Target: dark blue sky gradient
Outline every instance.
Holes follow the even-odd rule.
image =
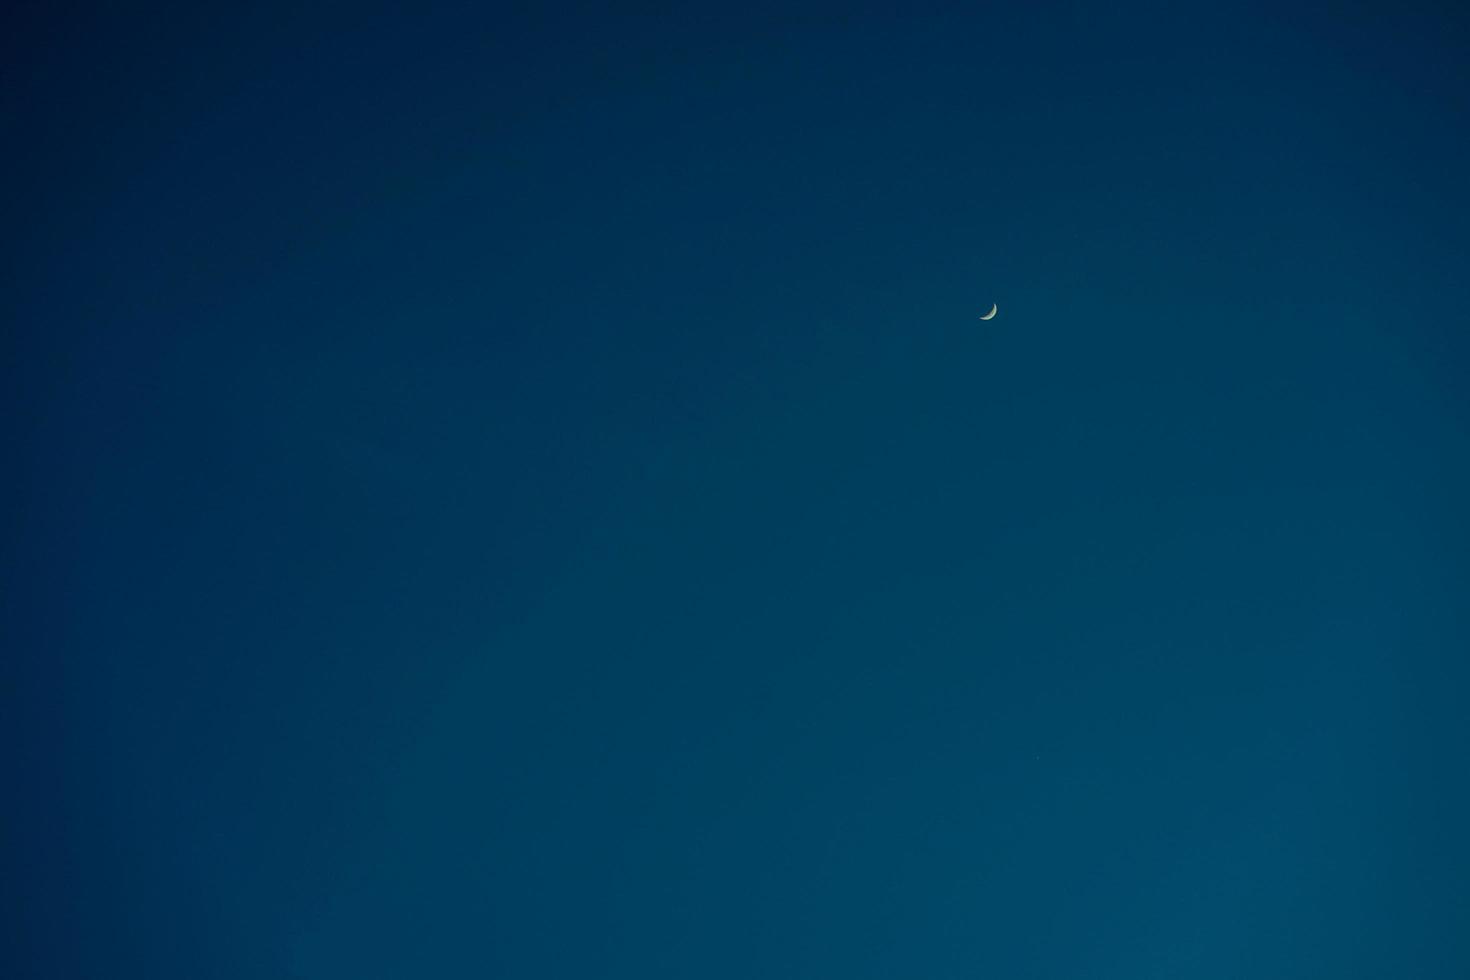
[[[617,16],[588,9],[334,5],[294,10],[25,6],[4,33],[4,351],[9,485],[3,592],[3,975],[17,977],[1458,978],[1470,975],[1470,666],[1470,333],[1470,19],[1450,5],[1356,4],[1329,14],[1287,4],[1015,5],[940,9],[699,7]]]

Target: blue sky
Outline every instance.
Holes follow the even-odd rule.
[[[1327,16],[1300,5],[1072,5],[897,10],[686,7],[657,14],[475,7],[25,11],[8,45],[6,362],[13,472],[6,566],[6,946],[17,976],[557,976],[1454,977],[1466,975],[1465,611],[1467,462],[1467,19],[1439,5],[1365,4]]]

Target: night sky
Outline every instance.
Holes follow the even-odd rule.
[[[0,640],[0,973],[13,978],[1244,978],[1470,977],[1470,155],[1470,8],[1451,3],[1263,4],[667,5],[661,11],[539,5],[78,5],[25,2],[0,30],[0,307],[5,493]]]

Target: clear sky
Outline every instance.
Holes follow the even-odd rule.
[[[672,5],[656,15],[540,5],[26,6],[3,34],[5,518],[0,754],[5,767],[0,967],[5,976],[144,978],[1462,978],[1470,975],[1470,616],[1470,231],[1470,19],[1455,5],[1391,2],[1319,10],[1289,3],[879,6]]]

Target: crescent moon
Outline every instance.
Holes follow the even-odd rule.
[[[997,305],[993,304],[991,310],[987,313],[979,317],[980,320],[987,321],[995,317],[997,313],[998,309]]]

